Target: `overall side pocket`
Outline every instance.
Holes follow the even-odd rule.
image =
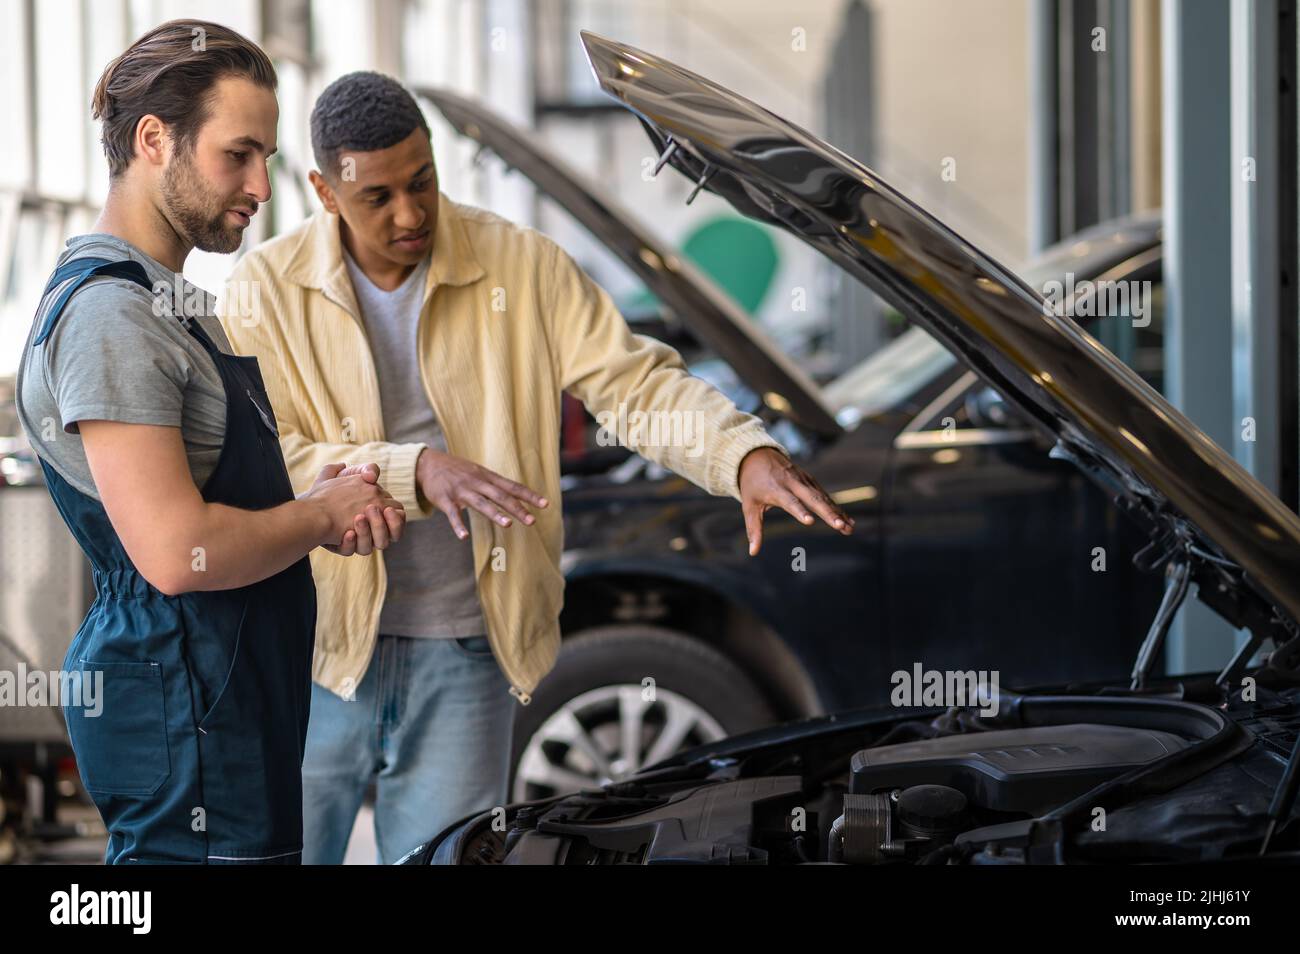
[[[162,673],[158,662],[112,662],[83,659],[78,668],[85,688],[76,704],[65,707],[65,718],[82,778],[88,792],[111,795],[150,795],[156,792],[171,774]]]
[[[232,677],[240,660],[240,655],[243,639],[243,632],[247,616],[249,601],[252,597],[246,595],[236,629],[233,647],[230,656],[230,660],[220,681],[220,687],[209,705],[196,724],[197,728],[202,730],[225,697]]]

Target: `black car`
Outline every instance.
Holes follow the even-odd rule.
[[[885,701],[888,674],[918,658],[942,657],[964,668],[987,668],[993,660],[1018,685],[1123,675],[1160,599],[1159,578],[1131,571],[1132,558],[1146,543],[1106,495],[1067,461],[1050,457],[1051,443],[921,327],[912,327],[861,364],[819,387],[787,352],[800,342],[777,343],[708,279],[659,242],[627,211],[525,133],[482,106],[448,91],[421,90],[455,128],[520,172],[626,265],[665,306],[666,314],[633,325],[684,349],[693,370],[766,419],[772,431],[857,521],[852,538],[771,512],[760,556],[747,556],[740,508],[616,446],[563,454],[566,594],[561,624],[565,640],[556,666],[515,719],[512,797],[522,801],[621,778],[682,748],[792,718]],[[1079,315],[1090,315],[1087,281],[1152,284],[1141,321],[1117,313],[1089,320],[1155,385],[1160,386],[1160,219],[1149,214],[1095,228],[1044,254],[1031,268],[1033,280],[1077,289]]]
[[[741,213],[787,228],[861,280],[941,342],[1004,400],[1008,415],[1039,437],[1018,445],[1023,456],[1041,455],[1047,485],[1069,481],[1054,469],[1065,462],[1099,486],[1147,542],[1139,563],[1165,577],[1164,597],[1150,614],[1120,620],[1146,632],[1127,678],[1019,693],[997,686],[975,704],[892,698],[894,706],[835,713],[698,746],[602,787],[483,811],[450,827],[410,853],[404,863],[650,864],[655,863],[1036,863],[1294,857],[1300,839],[1294,803],[1300,702],[1300,519],[1129,368],[1073,322],[1044,307],[1042,295],[851,159],[797,127],[684,69],[622,44],[582,35],[600,86],[639,116],[669,165],[730,201]],[[936,669],[998,668],[1022,651],[1020,632],[999,633],[981,616],[1015,623],[1024,587],[969,596],[935,587],[925,620],[918,605],[901,656]],[[1222,672],[1178,677],[1157,676],[1158,651],[1178,607],[1191,593],[1249,637],[1238,650],[1225,645]],[[846,573],[821,598],[862,606],[866,624],[840,612],[835,680],[870,695],[892,682],[859,646],[876,608],[859,596],[887,593],[872,573]],[[1069,654],[1068,680],[1092,668],[1091,647],[1113,635],[1076,624],[1076,589],[1095,585],[1087,565],[1037,581],[1057,598],[1061,612],[1038,633],[1053,651]],[[950,523],[970,518],[934,500],[950,492],[939,477],[918,487],[904,469],[892,479],[905,489],[881,520],[909,520],[949,546]],[[1052,558],[1057,538],[1047,528],[1014,541],[1020,565]],[[1032,502],[1023,495],[995,515],[1016,522]],[[803,537],[833,563],[832,539]],[[923,533],[900,546],[926,556]],[[683,521],[693,540],[714,538]],[[965,646],[977,628],[989,642]],[[788,594],[803,584],[787,579],[779,588]],[[952,408],[935,398],[932,414]]]

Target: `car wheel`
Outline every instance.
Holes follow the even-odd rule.
[[[541,683],[528,706],[519,709],[514,726],[512,800],[525,801],[617,781],[680,750],[775,722],[775,715],[752,680],[724,655],[686,634],[658,627],[628,624],[589,628],[564,639],[554,670]]]

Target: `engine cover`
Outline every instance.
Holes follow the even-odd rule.
[[[1081,723],[962,734],[861,750],[851,757],[850,793],[861,794],[925,784],[948,785],[962,792],[973,804],[986,809],[1037,814],[1057,806],[1122,773],[1185,748],[1190,742],[1178,736],[1159,730]]]

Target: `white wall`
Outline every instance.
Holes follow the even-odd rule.
[[[1027,253],[1027,210],[1029,81],[1027,48],[1028,0],[875,0],[880,87],[876,98],[881,151],[878,171],[928,209],[987,250],[1016,262]],[[941,164],[947,156],[956,159],[956,181],[941,179]]]

